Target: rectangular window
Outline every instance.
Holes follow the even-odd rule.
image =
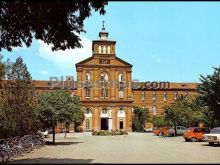
[[[108,97],[108,88],[105,88],[105,97]]]
[[[119,93],[119,98],[123,98],[123,90],[120,90]]]
[[[101,89],[101,96],[103,99],[104,95],[104,90],[106,89],[102,88]]]
[[[174,100],[177,100],[178,96],[178,92],[175,92],[174,95]]]
[[[90,88],[85,88],[85,91],[86,97],[90,97]]]
[[[153,92],[153,98],[152,98],[154,102],[156,99],[156,92]]]
[[[141,96],[142,102],[145,98],[145,92],[142,92],[142,98]]]
[[[167,91],[166,93],[165,91],[163,100],[166,101],[167,101]]]

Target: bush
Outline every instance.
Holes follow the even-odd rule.
[[[106,130],[103,130],[99,131],[94,131],[93,130],[92,135],[97,136],[107,136],[122,135],[127,135],[129,134],[125,131],[121,130],[112,130],[110,131]]]

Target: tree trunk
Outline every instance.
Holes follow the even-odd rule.
[[[53,126],[52,130],[53,128],[53,144],[55,144],[55,126]]]
[[[174,119],[174,137],[178,136],[177,135],[176,123]]]
[[[64,138],[66,138],[67,132],[67,126],[65,129],[65,134]]]

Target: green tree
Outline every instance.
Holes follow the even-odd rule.
[[[149,110],[146,108],[142,108],[135,106],[133,108],[132,123],[132,130],[136,132],[143,132],[144,130],[145,124],[147,120],[149,117]]]
[[[69,105],[70,111],[69,116],[66,120],[65,122],[66,130],[69,129],[70,123],[72,123],[73,122],[75,127],[81,123],[82,123],[85,117],[84,112],[82,111],[79,97],[75,95],[72,95],[74,96],[70,97],[70,101]],[[65,132],[65,136],[66,138],[66,134]]]
[[[23,42],[28,48],[31,44],[33,38],[39,39],[43,41],[48,44],[53,44],[52,50],[63,50],[73,48],[78,48],[82,47],[79,36],[80,32],[85,32],[84,28],[84,20],[90,16],[92,10],[99,11],[100,14],[105,14],[104,6],[107,5],[107,1],[101,0],[85,0],[61,1],[57,0],[51,1],[44,1],[40,0],[33,2],[25,0],[23,1],[18,0],[14,1],[0,1],[0,50],[5,49],[11,51],[13,47],[21,47]]]
[[[189,97],[183,96],[181,95],[175,102],[171,104],[164,107],[165,111],[165,117],[166,121],[171,122],[172,122],[172,125],[176,128],[177,125],[182,125],[188,127],[198,126],[201,122],[202,123],[209,127],[212,123],[212,114],[208,111],[207,107],[204,107],[199,104],[199,102],[198,97]]]
[[[69,93],[63,90],[57,90],[57,91],[40,94],[38,98],[38,102],[37,115],[42,124],[42,127],[45,127],[52,128],[53,132],[53,143],[55,143],[55,129],[58,123],[69,123],[73,121],[74,119],[75,112],[80,110],[80,106],[77,97],[71,97]]]
[[[166,119],[165,121],[165,116],[163,115],[159,116],[153,116],[152,120],[154,127],[163,127],[171,125]]]
[[[2,98],[3,106],[2,113],[2,117],[4,121],[4,126],[3,130],[9,135],[17,135],[21,136],[26,134],[35,132],[37,128],[36,125],[35,114],[34,112],[36,104],[35,91],[32,83],[32,79],[30,74],[27,69],[26,65],[23,62],[22,58],[20,57],[18,58],[17,58],[15,63],[12,63],[12,65],[10,65],[10,72],[7,73],[6,77],[8,81],[4,83],[2,83],[3,86],[1,98]]]
[[[212,115],[210,114],[213,114],[213,120],[216,121],[212,123],[212,127],[216,126],[220,126],[220,67],[216,68],[214,68],[214,73],[211,75],[204,76],[200,75],[200,78],[201,84],[198,85],[197,90],[198,94],[198,99],[199,99],[202,106],[206,107],[206,112],[211,115],[208,115],[211,117]]]

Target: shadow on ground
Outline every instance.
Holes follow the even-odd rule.
[[[210,144],[202,144],[202,146],[213,147],[220,147],[220,144],[208,145]]]
[[[82,142],[55,142],[55,144],[53,144],[53,143],[49,141],[49,142],[46,143],[46,145],[51,146],[64,145],[70,145],[84,143]]]
[[[68,158],[64,159],[48,158],[35,158],[31,159],[27,159],[17,160],[12,160],[7,163],[10,164],[75,164],[73,163],[78,164],[86,164],[91,163],[93,159],[70,159]]]

